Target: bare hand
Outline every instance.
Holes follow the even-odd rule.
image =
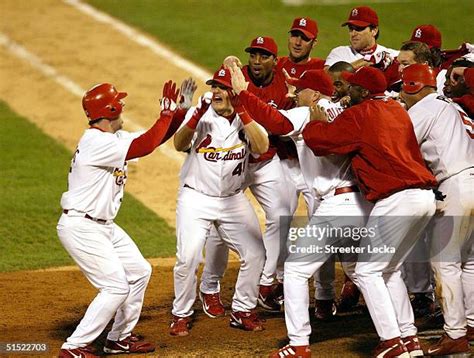
[[[234,64],[235,64],[240,68],[242,68],[242,64],[239,58],[235,56],[231,55],[225,58],[223,62],[224,67],[228,69]]]
[[[295,86],[288,83],[288,79],[289,80],[295,79],[291,77],[286,70],[287,69],[282,69],[282,71],[285,77],[286,81],[287,91],[287,95],[286,93],[285,97],[294,99],[296,96],[296,88]]]
[[[191,77],[189,78],[184,80],[181,85],[180,92],[181,90],[181,95],[178,101],[179,105],[179,108],[186,110],[187,110],[192,106],[192,102],[193,96],[197,88],[196,82]]]
[[[244,76],[241,70],[237,65],[237,64],[233,63],[229,68],[229,70],[231,74],[231,80],[233,88],[233,89],[238,96],[242,90],[247,90],[249,83],[247,82],[246,81]]]
[[[345,96],[340,99],[340,103],[343,108],[348,108],[350,105],[350,101],[351,99],[349,95],[347,95]]]
[[[313,104],[310,108],[310,121],[317,121],[324,122],[328,122],[328,116],[324,108],[316,104]]]

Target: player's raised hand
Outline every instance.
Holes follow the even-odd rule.
[[[211,103],[212,94],[211,92],[207,92],[202,96],[200,97],[198,105],[186,125],[191,129],[195,130],[197,126],[199,121],[206,112],[208,109]]]
[[[324,122],[328,122],[328,116],[324,108],[316,104],[313,104],[310,108],[310,121],[317,121]]]
[[[181,85],[180,90],[181,94],[178,101],[179,105],[179,108],[186,110],[188,110],[192,105],[193,96],[197,88],[196,82],[191,77],[189,78],[184,80]]]
[[[239,58],[235,56],[231,55],[229,56],[228,56],[224,59],[223,64],[224,68],[228,69],[234,64],[235,64],[240,68],[242,68],[242,64]]]
[[[241,69],[238,67],[236,63],[232,63],[229,69],[231,76],[231,81],[233,88],[233,89],[238,96],[242,90],[247,90],[249,83],[246,81]]]
[[[290,84],[289,81],[290,80],[295,79],[291,77],[286,70],[286,69],[283,68],[282,71],[285,77],[285,83],[287,87],[287,93],[285,96],[285,97],[293,99],[296,98],[296,88],[295,86]]]
[[[162,97],[160,101],[161,110],[164,111],[175,111],[177,107],[176,103],[177,103],[178,98],[179,94],[179,89],[177,89],[176,83],[171,80],[169,80],[164,84],[163,89],[163,93]]]

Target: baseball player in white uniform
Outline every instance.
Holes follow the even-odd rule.
[[[366,6],[352,8],[347,21],[342,24],[342,26],[348,26],[350,39],[350,46],[339,46],[330,51],[326,59],[325,66],[329,67],[335,63],[341,61],[351,63],[355,70],[362,66],[373,65],[383,70],[388,67],[394,58],[398,55],[398,51],[383,46],[378,44],[377,40],[379,32],[378,26],[379,22],[377,13],[371,8]]]
[[[265,105],[246,90],[246,83],[236,66],[232,70],[234,88],[253,117],[274,134],[284,134],[294,140],[306,184],[320,204],[317,208],[308,226],[325,225],[329,222],[333,227],[364,226],[367,215],[370,211],[371,205],[363,199],[355,184],[350,168],[350,158],[342,156],[316,157],[306,145],[301,135],[303,128],[310,120],[310,106],[317,104],[326,111],[332,122],[343,109],[340,104],[330,101],[334,90],[332,79],[322,70],[311,70],[304,72],[299,79],[290,79],[290,84],[296,86],[296,100],[298,108],[277,112],[269,106]],[[329,253],[301,255],[298,249],[315,243],[315,238],[302,237],[299,241],[290,230],[290,231],[289,256],[285,262],[284,271],[285,319],[291,344],[270,355],[273,357],[310,357],[309,340],[311,330],[308,310],[309,302],[308,281],[313,275],[333,254]],[[355,280],[354,273],[356,254],[340,255],[345,271]],[[327,244],[336,246],[348,244],[341,241],[351,241],[350,237],[345,240],[321,236],[316,245],[323,247]],[[354,217],[348,220],[345,216]]]
[[[115,322],[107,336],[104,353],[143,353],[155,351],[154,345],[144,341],[142,337],[131,332],[138,321],[142,307],[144,295],[151,273],[151,266],[143,257],[134,242],[124,230],[113,222],[121,205],[127,176],[127,161],[147,155],[171,136],[180,123],[176,115],[176,103],[178,96],[177,86],[169,81],[163,88],[163,109],[158,120],[148,131],[139,136],[128,136],[122,139],[114,133],[122,128],[122,120],[120,116],[124,105],[122,100],[128,93],[118,92],[113,85],[106,83],[96,85],[84,94],[82,104],[90,125],[80,140],[71,162],[68,178],[68,190],[62,195],[61,204],[63,212],[57,226],[59,239],[91,284],[100,291],[89,306],[82,320],[73,333],[62,346],[59,358],[96,357],[94,350],[90,345],[103,331],[113,317]]]
[[[249,117],[244,107],[236,102],[232,104],[230,91],[231,87],[229,71],[221,67],[206,84],[211,85],[212,99],[210,107],[206,99],[202,99],[199,107],[188,111],[184,126],[175,134],[174,142],[177,150],[189,152],[180,174],[180,188],[177,205],[177,260],[174,270],[175,297],[172,310],[173,318],[170,328],[170,335],[181,336],[188,335],[191,324],[192,308],[196,298],[196,271],[202,259],[202,253],[211,225],[215,227],[229,248],[239,255],[241,264],[233,299],[230,320],[231,327],[252,331],[263,330],[263,324],[254,311],[257,304],[258,285],[265,258],[265,252],[257,217],[250,203],[242,191],[250,152],[258,155],[267,151],[269,143],[266,131]]]
[[[469,344],[466,334],[466,326],[474,327],[474,243],[472,235],[473,223],[471,213],[474,208],[474,142],[465,130],[463,122],[469,119],[459,107],[443,96],[436,94],[436,72],[426,64],[414,64],[405,68],[402,74],[402,88],[401,97],[406,103],[424,159],[436,177],[439,183],[439,190],[445,197],[443,201],[439,201],[437,207],[439,215],[435,216],[431,236],[431,261],[440,290],[442,307],[445,321],[444,327],[446,334],[435,344],[428,349],[427,354],[437,356],[470,352]]]

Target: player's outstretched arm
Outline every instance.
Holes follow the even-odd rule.
[[[176,102],[179,96],[179,90],[176,89],[176,83],[169,81],[165,83],[163,90],[163,96],[161,100],[161,106],[162,110],[160,116],[152,127],[142,135],[134,139],[131,144],[127,153],[126,160],[129,160],[145,156],[151,153],[160,145],[170,138],[174,134],[184,118],[183,110],[180,112],[177,107]]]
[[[200,120],[204,114],[208,109],[210,105],[210,99],[208,98],[201,97],[200,104],[196,108],[188,122],[181,129],[177,131],[174,137],[174,145],[176,150],[181,151],[186,151],[190,148],[192,139],[195,131]]]

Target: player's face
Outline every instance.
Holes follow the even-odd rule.
[[[212,99],[211,105],[215,112],[222,116],[228,116],[232,114],[233,110],[228,91],[227,87],[217,84],[211,85]]]
[[[259,84],[266,84],[270,83],[273,77],[273,70],[276,65],[276,58],[272,55],[264,51],[254,51],[249,54],[249,67],[252,78]]]
[[[328,72],[333,81],[333,84],[335,89],[335,93],[333,97],[333,99],[337,101],[341,99],[343,97],[348,95],[349,83],[342,78],[341,72]]]
[[[291,31],[288,39],[288,43],[289,57],[294,63],[300,62],[306,60],[309,56],[311,51],[317,40],[315,39],[312,40],[307,37],[300,31]]]
[[[410,109],[418,100],[419,99],[415,98],[415,95],[410,95],[403,91],[403,87],[400,93],[400,100],[406,105],[406,109]]]
[[[402,73],[403,69],[410,65],[414,64],[416,63],[415,59],[415,55],[413,51],[409,50],[405,50],[407,51],[400,51],[398,57],[397,55],[397,59],[399,63],[399,67],[398,69],[399,73]]]
[[[444,84],[443,91],[444,95],[449,98],[456,98],[461,97],[467,93],[469,91],[464,82],[461,78],[456,84],[453,84],[450,78],[451,76],[452,68],[449,68],[447,71]]]
[[[350,42],[352,48],[357,51],[367,50],[373,47],[376,43],[375,36],[378,32],[378,28],[371,29],[369,26],[364,28],[365,27],[359,27],[351,25],[348,26],[349,30]]]
[[[366,92],[366,90],[360,86],[356,85],[349,85],[349,89],[348,90],[350,98],[350,106],[352,106],[361,103],[365,97],[363,96]]]
[[[295,100],[297,107],[308,106],[310,106],[318,99],[317,92],[311,89],[307,88],[305,89],[297,89],[295,92],[296,97]]]

